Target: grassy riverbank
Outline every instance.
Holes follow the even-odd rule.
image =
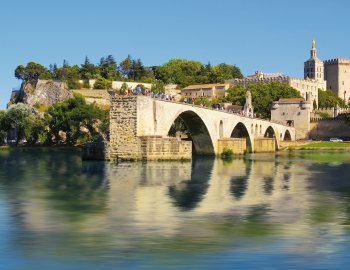
[[[350,151],[350,142],[337,142],[323,141],[320,141],[316,142],[308,142],[304,144],[292,145],[288,146],[287,149],[290,150],[341,150]]]

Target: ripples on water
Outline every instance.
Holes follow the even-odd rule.
[[[77,149],[43,149],[0,149],[0,269],[126,269],[162,269],[166,268],[207,269],[254,269],[258,268],[281,269],[345,269],[350,262],[349,227],[350,221],[350,153],[290,153],[257,155],[225,161],[218,159],[198,158],[190,162],[159,162],[114,164],[106,162],[82,162]]]

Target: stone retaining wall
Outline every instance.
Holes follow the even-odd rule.
[[[244,154],[246,151],[246,138],[223,138],[218,140],[218,152],[219,154],[223,153],[224,149],[229,149],[233,151],[233,154]]]
[[[275,152],[276,150],[276,145],[275,138],[258,138],[254,140],[255,146],[254,152],[258,153],[265,152]]]
[[[168,137],[150,136],[140,136],[141,148],[141,159],[144,160],[190,160],[192,157],[192,141],[184,141],[177,138]]]

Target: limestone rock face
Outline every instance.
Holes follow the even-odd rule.
[[[67,85],[62,82],[58,82],[50,80],[39,80],[34,88],[31,83],[24,83],[21,88],[20,101],[24,103],[32,106],[36,104],[39,104],[47,106],[64,100],[73,96],[72,92],[68,90]]]

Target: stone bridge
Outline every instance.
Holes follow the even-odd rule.
[[[169,131],[176,119],[180,117],[188,128],[193,144],[193,150],[196,154],[203,155],[216,155],[221,154],[224,147],[227,146],[242,149],[233,152],[242,153],[245,151],[257,152],[266,151],[273,151],[279,147],[279,142],[283,140],[294,140],[295,136],[295,131],[293,127],[287,126],[261,119],[247,117],[223,111],[196,106],[189,104],[160,100],[145,96],[119,96],[112,98],[110,114],[110,149],[111,159],[119,158],[124,159],[140,159],[140,152],[143,147],[158,149],[159,155],[166,155],[165,152],[169,150],[169,156],[176,158],[171,152],[175,149],[177,151],[187,151],[187,146],[176,145],[177,138],[170,139],[168,136]],[[169,144],[166,151],[161,149],[164,145]],[[163,159],[173,159],[165,157]],[[150,145],[149,140],[152,141]]]

